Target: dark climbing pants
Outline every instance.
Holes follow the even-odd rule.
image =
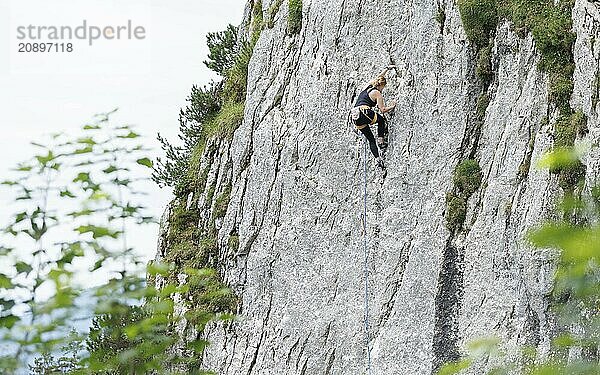
[[[360,129],[359,129],[365,136],[369,143],[371,151],[375,158],[379,158],[379,152],[375,138],[373,133],[369,125],[372,121],[373,117],[375,116],[375,112],[371,110],[365,110],[361,111],[359,119],[355,123],[356,126],[360,126],[367,125]],[[378,137],[384,137],[385,133],[386,127],[385,119],[383,115],[377,115],[377,122],[376,120]]]

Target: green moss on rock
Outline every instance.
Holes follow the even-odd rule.
[[[453,180],[456,188],[464,197],[468,198],[481,186],[482,176],[481,168],[476,160],[468,159],[458,164],[454,172]]]
[[[561,68],[573,62],[573,53],[572,49],[576,37],[572,30],[572,5],[568,5],[569,1],[559,0],[555,6],[554,1],[549,0],[531,18],[533,22],[529,25],[538,49],[541,55],[540,63],[540,67],[543,71],[550,72]]]
[[[573,76],[575,67],[573,49],[576,36],[573,31],[572,10],[574,6],[574,0],[496,0],[498,17],[510,20],[519,35],[523,36],[530,31],[540,54],[539,69],[548,74],[549,83],[548,90],[548,99],[558,112],[558,117],[554,129],[555,141],[554,146],[558,148],[568,148],[573,147],[575,139],[587,132],[586,119],[581,112],[574,112],[570,104],[570,100],[573,93]],[[553,171],[559,175],[559,185],[566,191],[572,191],[585,176],[585,166],[580,163]],[[479,7],[481,15],[472,19],[482,18],[490,12],[485,10],[489,3],[481,4],[476,0],[472,0],[468,3]],[[465,22],[465,27],[477,28],[477,22]],[[468,35],[474,34],[468,31]]]
[[[553,71],[549,73],[549,79],[548,96],[549,102],[553,103],[561,112],[566,113],[571,112],[570,103],[570,99],[572,95],[574,86],[573,79],[573,64],[569,64],[568,66],[564,66],[559,70]]]
[[[554,148],[569,148],[573,147],[576,139],[583,136],[588,133],[587,122],[587,118],[583,112],[580,110],[573,113],[569,116],[561,115],[555,123],[554,144]],[[571,192],[584,181],[586,172],[586,166],[579,161],[575,163],[552,170],[553,173],[558,174],[559,182],[559,186],[566,192]]]
[[[493,73],[491,58],[493,45],[490,43],[479,51],[477,59],[476,74],[481,79],[484,84],[484,86],[488,86],[492,80],[494,72]]]
[[[458,0],[458,5],[463,25],[466,33],[469,40],[478,50],[487,46],[497,27],[498,17],[496,4],[496,0]]]
[[[455,169],[453,178],[454,186],[453,192],[447,193],[446,200],[446,221],[447,227],[452,233],[460,229],[466,218],[467,202],[471,195],[480,188],[482,180],[482,171],[477,161],[472,159],[468,159],[459,163]]]
[[[288,13],[288,32],[291,34],[297,34],[301,31],[302,27],[302,6],[303,8],[302,0],[289,0],[288,5],[289,6]]]
[[[498,12],[500,17],[510,20],[515,30],[520,37],[525,37],[526,33],[535,20],[539,16],[539,12],[545,7],[548,2],[547,0],[497,0]]]
[[[238,300],[237,296],[227,287],[222,282],[218,274],[213,270],[203,270],[200,272],[195,272],[190,275],[187,281],[188,291],[184,296],[190,306],[195,307],[186,313],[185,318],[198,328],[203,328],[211,319],[213,314],[217,314],[225,312],[234,312],[236,308]]]
[[[209,208],[212,203],[213,198],[216,190],[216,182],[212,184],[207,191],[206,198],[206,202]]]
[[[230,199],[231,191],[232,188],[230,184],[225,187],[223,192],[219,195],[215,201],[215,205],[213,215],[215,219],[223,218],[225,216]]]
[[[274,27],[275,18],[278,13],[281,6],[283,2],[283,0],[275,0],[271,5],[269,8],[268,13],[268,19],[266,23],[266,26],[270,29]]]
[[[438,5],[438,11],[436,16],[436,20],[438,23],[440,27],[440,33],[443,33],[443,30],[445,25],[446,17],[446,13],[444,8],[443,7]]]
[[[240,241],[239,239],[239,235],[235,234],[232,235],[231,234],[228,240],[228,245],[231,250],[238,251],[239,249]]]
[[[476,111],[476,115],[478,120],[483,121],[485,118],[486,111],[489,105],[490,101],[490,100],[489,96],[485,93],[481,95],[480,96],[477,102]]]
[[[457,195],[453,193],[448,193],[446,197],[446,224],[448,229],[452,232],[454,232],[460,229],[466,218],[467,203],[465,198],[461,196]]]
[[[256,0],[253,5],[252,12],[251,34],[251,38],[250,43],[253,47],[257,41],[260,35],[264,25],[264,16],[263,11],[262,0]]]
[[[244,116],[245,102],[238,102],[230,101],[225,103],[215,118],[205,125],[206,129],[206,135],[209,137],[217,136],[222,138],[224,137],[230,139],[235,131],[242,123]]]
[[[183,296],[188,308],[186,315],[187,320],[198,329],[203,329],[205,324],[217,314],[234,312],[237,304],[237,297],[222,281],[221,277],[213,268],[217,265],[218,253],[217,235],[216,230],[203,231],[199,226],[200,212],[196,209],[186,209],[184,200],[177,200],[174,205],[169,221],[170,229],[168,237],[168,250],[164,258],[165,262],[172,263],[175,267],[168,278],[169,283],[180,284],[179,275],[187,275],[185,285],[187,289]]]
[[[572,165],[568,167],[562,168],[559,173],[559,185],[565,192],[570,193],[572,192],[584,182],[586,173],[586,166],[578,160],[577,162]]]
[[[176,204],[175,204],[169,219],[169,231],[167,238],[170,243],[175,244],[183,240],[192,240],[196,234],[196,230],[199,219],[200,211],[196,208],[186,209],[184,200],[176,200]]]
[[[569,115],[560,115],[555,124],[554,146],[560,148],[572,147],[574,144],[577,137],[582,137],[588,133],[587,122],[587,116],[580,110]]]

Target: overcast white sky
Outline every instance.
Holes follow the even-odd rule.
[[[93,114],[119,107],[119,112],[113,117],[114,121],[138,125],[138,131],[145,135],[147,144],[157,148],[156,132],[175,140],[178,128],[178,114],[193,84],[205,84],[215,77],[203,64],[208,52],[205,41],[207,32],[224,30],[228,23],[238,25],[241,21],[245,0],[0,0],[0,121],[2,133],[0,137],[0,181],[16,163],[33,155],[34,150],[28,143],[50,132],[68,132],[76,129],[92,118]],[[146,30],[146,40],[98,41],[91,47],[82,41],[74,41],[74,53],[17,53],[16,27],[23,25],[80,25],[84,19],[90,24],[105,26],[125,25],[129,19],[136,26],[143,26]],[[148,258],[154,256],[157,227],[148,227],[141,233],[137,233],[130,244],[144,251]],[[152,185],[148,202],[155,216],[159,216],[170,197],[171,192]],[[0,220],[2,225],[11,211],[7,204],[11,197],[0,196]]]

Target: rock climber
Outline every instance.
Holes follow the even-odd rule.
[[[384,164],[380,154],[379,149],[384,150],[388,146],[385,142],[384,137],[386,130],[386,122],[383,114],[395,109],[396,104],[393,100],[388,107],[386,106],[382,95],[382,91],[386,85],[387,81],[385,76],[389,70],[395,69],[395,65],[390,65],[369,84],[359,95],[355,105],[351,112],[351,117],[357,130],[364,134],[369,143],[371,151],[377,161],[378,167],[384,168]],[[377,143],[370,126],[377,123],[377,134],[378,136]],[[381,114],[376,113],[373,108],[377,106]]]

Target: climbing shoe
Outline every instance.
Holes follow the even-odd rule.
[[[380,156],[377,160],[377,166],[383,170],[385,170],[385,165],[383,160]]]
[[[385,142],[378,143],[378,146],[380,150],[384,151],[386,150],[388,146],[387,142],[383,141]]]

